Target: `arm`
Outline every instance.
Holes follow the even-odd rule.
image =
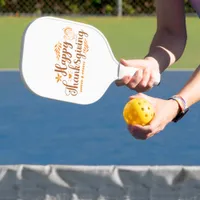
[[[180,91],[177,95],[179,95],[183,97],[187,103],[188,108],[189,107],[198,102],[199,100],[200,102],[200,65],[199,65],[185,85]]]
[[[128,126],[128,128],[131,134],[137,139],[143,139],[141,140],[147,139],[162,131],[176,116],[180,111],[180,109],[179,105],[176,101],[172,100],[167,100],[156,98],[151,97],[144,94],[138,94],[129,98],[133,99],[132,98],[140,97],[145,98],[153,104],[155,109],[155,113],[156,113],[155,117],[148,126]],[[196,103],[200,101],[200,65],[194,72],[190,78],[185,85],[177,94],[184,98],[186,102],[188,107],[189,107]]]
[[[176,62],[180,58],[184,51],[186,45],[186,41],[187,37],[185,20],[184,5],[184,0],[157,0],[154,2],[156,3],[157,25],[157,30],[150,46],[149,52],[145,59],[149,60],[153,60],[158,66],[159,64],[160,72],[162,72],[169,66]]]
[[[138,69],[133,76],[126,76],[121,79],[116,81],[116,83],[119,87],[125,85],[131,89],[133,89],[138,92],[144,92],[148,90],[153,88],[155,81],[156,77],[160,75],[165,69],[174,63],[180,58],[184,51],[186,44],[187,35],[186,30],[185,16],[184,7],[184,0],[155,0],[156,4],[157,24],[157,29],[150,46],[148,54],[145,57],[145,59],[139,59],[125,60],[123,59],[119,62],[123,65],[129,67],[134,67]]]

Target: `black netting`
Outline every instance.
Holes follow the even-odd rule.
[[[120,12],[124,15],[147,14],[155,14],[154,0],[114,0],[0,0],[0,13],[5,14],[33,14],[42,15],[46,14],[59,15],[118,15]],[[185,0],[185,9],[188,14],[194,12],[187,0]]]

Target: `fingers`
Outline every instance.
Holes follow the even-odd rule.
[[[143,80],[133,89],[136,90],[138,92],[145,92],[151,89],[155,86],[155,80],[152,75],[149,74],[151,73],[147,72],[146,75],[143,75]]]
[[[143,78],[141,82],[140,81],[140,86],[143,87],[147,87],[150,79],[150,71],[145,68],[143,71]]]
[[[136,88],[143,78],[143,70],[142,69],[138,69],[134,75],[126,85],[131,89],[132,89]]]
[[[152,75],[151,75],[148,83],[148,87],[152,87],[155,86],[156,81],[154,76]]]
[[[126,76],[124,77],[120,80],[116,80],[115,83],[117,86],[122,86],[127,85],[130,81],[132,77],[130,76]]]
[[[125,85],[131,89],[136,89],[136,88],[140,82],[143,78],[143,71],[142,69],[138,69],[134,75],[135,76],[130,77],[132,76],[126,76],[124,77],[120,80],[118,80],[115,82],[117,86],[123,86]]]
[[[155,131],[154,128],[151,126],[133,126],[129,125],[128,128],[129,131],[134,138],[140,140],[146,140],[148,139],[157,133],[155,128]]]
[[[138,92],[144,92],[150,89],[154,86],[154,79],[151,75],[149,70],[145,69],[138,69],[134,75],[135,76],[126,76],[119,80],[116,80],[115,83],[118,86],[122,86],[126,85],[129,88]]]
[[[120,63],[127,67],[133,67],[138,69],[135,74],[131,77],[132,76],[126,76],[119,80],[118,80],[115,82],[117,86],[122,86],[126,85],[129,88],[138,92],[143,92],[147,91],[151,89],[155,86],[155,77],[158,72],[154,70],[156,69],[149,66],[150,65],[151,65],[148,60],[126,60],[122,59],[121,58]]]
[[[126,85],[128,87],[133,90],[133,89],[137,91],[138,92],[143,92],[152,88],[154,83],[152,83],[153,79],[150,82],[150,72],[146,70],[140,69],[138,69],[134,75],[135,76],[129,77],[131,76],[126,76],[124,77],[120,80],[118,80],[115,82],[117,86],[122,86]]]
[[[134,89],[135,86],[133,86],[138,84],[138,80],[141,80],[140,76],[144,76],[143,75],[142,69],[145,68],[140,66],[141,62],[143,62],[143,60],[127,60],[121,59],[120,62],[123,65],[128,67],[132,66],[131,67],[137,68],[141,71],[138,72],[138,70],[133,77],[130,76],[126,76],[119,80],[116,80],[115,82],[117,86],[122,86],[127,85],[130,89]],[[130,83],[130,84],[127,83],[131,82]]]
[[[133,125],[128,125],[128,127],[127,127],[132,136],[137,139],[144,140],[148,139],[160,132],[164,130],[165,126],[168,124],[166,120],[161,117],[157,116],[155,116],[155,117],[151,122],[149,125],[145,126],[138,125],[132,126]],[[146,96],[147,95],[140,94],[139,96],[144,95],[142,96]],[[137,96],[136,94],[135,96]]]
[[[129,125],[128,128],[128,129],[131,134],[135,139],[144,140],[148,139],[152,131],[150,127],[151,126],[144,126],[144,127],[137,125],[139,126],[133,126]]]
[[[156,125],[153,124],[146,126],[133,126],[129,125],[128,128],[128,129],[132,136],[136,139],[142,140],[146,140],[152,137],[157,134],[163,130],[165,126],[163,126],[155,124]]]

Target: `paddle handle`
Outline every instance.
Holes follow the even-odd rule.
[[[136,72],[138,69],[133,67],[125,67],[124,65],[120,64],[118,74],[118,79],[121,79],[125,76],[133,76]],[[161,76],[160,73],[158,73],[155,78],[154,86],[155,86],[159,85],[161,80]]]

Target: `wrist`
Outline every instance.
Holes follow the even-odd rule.
[[[176,101],[172,99],[168,99],[169,104],[170,102],[171,107],[173,110],[174,111],[173,114],[171,121],[176,117],[181,110],[179,105]]]
[[[143,59],[147,61],[148,61],[150,69],[152,70],[153,74],[153,78],[157,79],[156,80],[156,84],[157,86],[160,85],[161,79],[161,74],[160,67],[158,61],[154,58],[150,56],[148,56]]]
[[[153,66],[160,74],[160,67],[158,62],[155,58],[150,56],[147,56],[143,59],[150,61],[151,62],[151,66]]]
[[[160,45],[156,45],[158,46],[153,46],[150,51],[146,56],[146,57],[150,57],[155,59],[158,63],[160,72],[161,73],[167,69],[165,68],[167,68],[176,62],[176,59],[174,54],[165,47]]]
[[[179,95],[175,95],[171,97],[167,100],[171,101],[175,101],[173,102],[176,103],[178,107],[179,108],[174,110],[179,112],[176,113],[176,115],[172,121],[175,122],[179,121],[188,111],[189,110],[187,104],[187,103],[183,97]]]

